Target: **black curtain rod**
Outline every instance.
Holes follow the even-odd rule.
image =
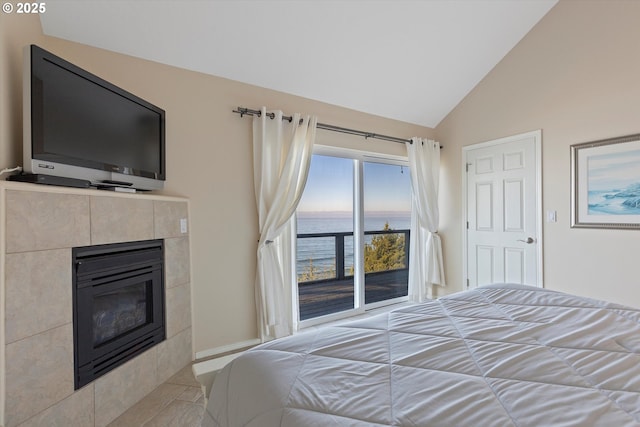
[[[317,128],[327,130],[353,135],[362,136],[366,139],[371,138],[384,140],[403,144],[407,143],[412,143],[412,139],[407,139],[367,132],[321,123],[317,123]],[[255,110],[242,107],[239,107],[231,112],[238,113],[242,118],[244,115],[257,116],[261,116],[261,110]],[[283,116],[283,120],[293,121],[291,116]],[[275,116],[275,113],[266,113],[272,120]]]

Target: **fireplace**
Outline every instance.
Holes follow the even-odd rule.
[[[74,346],[75,390],[80,388],[157,344],[165,339],[164,264],[164,240],[142,241],[73,248],[72,253],[73,268]]]

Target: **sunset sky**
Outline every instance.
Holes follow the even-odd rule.
[[[314,155],[312,161],[305,192],[298,208],[298,212],[351,212],[353,201],[353,160],[326,156]],[[388,165],[370,162],[365,162],[364,167],[364,189],[365,213],[374,212],[388,211],[410,212],[410,201],[411,191],[409,170],[407,166]]]

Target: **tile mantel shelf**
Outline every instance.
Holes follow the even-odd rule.
[[[12,181],[0,180],[0,190],[9,190],[30,191],[48,193],[83,195],[109,197],[136,198],[167,201],[189,202],[187,198],[179,196],[161,194],[154,191],[150,192],[142,191],[135,193],[117,192],[113,191],[99,190],[92,188],[80,188],[45,185]]]
[[[70,425],[104,427],[134,404],[193,360],[192,335],[190,255],[189,233],[185,229],[189,216],[189,199],[150,193],[125,193],[0,181],[0,377],[0,425],[7,427],[22,427],[44,425]],[[165,239],[165,298],[166,340],[79,390],[73,388],[73,332],[71,266],[71,247],[151,239]]]

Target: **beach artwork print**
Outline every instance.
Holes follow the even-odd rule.
[[[625,136],[571,145],[571,228],[595,228],[640,229],[640,134]]]
[[[640,215],[640,149],[589,156],[587,163],[587,177],[588,215]]]

